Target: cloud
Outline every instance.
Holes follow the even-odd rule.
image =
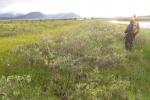
[[[29,0],[0,0],[0,9],[2,9],[12,4],[23,2],[31,1]]]
[[[150,11],[147,9],[150,9],[149,3],[150,5],[150,0],[0,0],[0,12],[8,12],[10,11],[20,13],[26,13],[35,11],[39,11],[47,14],[51,13],[68,12],[73,12],[78,14],[82,16],[91,17],[105,17],[124,16],[130,16],[134,14],[139,15],[149,15],[150,13]]]

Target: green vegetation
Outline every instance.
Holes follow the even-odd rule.
[[[66,100],[126,100],[150,100],[150,76],[149,78],[150,70],[149,63],[150,55],[150,48],[149,44],[150,38],[149,30],[141,30],[141,31],[136,38],[132,52],[124,51],[124,33],[125,25],[116,25],[100,20],[85,20],[81,21],[63,20],[57,20],[51,21],[45,20],[47,21],[20,21],[4,22],[0,22],[0,75],[2,76],[0,79],[0,93],[1,99],[6,100]]]

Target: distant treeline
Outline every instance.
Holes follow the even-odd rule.
[[[114,18],[100,18],[100,19],[102,19],[102,20],[118,20],[118,21],[130,21],[131,20],[131,17],[114,17]],[[138,21],[150,21],[150,16],[139,16],[137,18]],[[97,19],[97,18],[93,18],[93,19]],[[99,19],[99,18],[98,19]]]
[[[117,18],[112,18],[113,20],[126,21],[130,21],[132,19],[129,17],[115,17]],[[150,21],[150,16],[138,16],[137,19],[139,21]]]

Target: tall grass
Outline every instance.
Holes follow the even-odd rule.
[[[148,76],[150,69],[148,66],[149,64],[148,56],[149,50],[147,46],[149,41],[148,34],[149,30],[142,30],[140,34],[137,37],[134,43],[135,45],[132,52],[125,51],[124,46],[124,33],[122,33],[125,28],[123,25],[114,25],[104,21],[94,20],[88,20],[84,21],[50,21],[38,22],[34,21],[28,22],[22,22],[28,26],[28,24],[36,26],[41,31],[45,33],[37,34],[32,33],[28,35],[17,35],[10,38],[16,38],[17,41],[19,36],[31,36],[30,38],[24,38],[30,42],[25,41],[24,43],[19,43],[20,41],[16,42],[18,46],[18,44],[24,45],[20,47],[20,46],[12,50],[9,49],[12,47],[9,47],[7,52],[3,53],[3,59],[1,64],[0,73],[2,75],[8,76],[13,75],[31,75],[32,80],[26,87],[22,87],[18,90],[20,95],[7,96],[10,99],[14,98],[19,100],[21,99],[38,100],[63,99],[74,100],[78,99],[83,100],[91,100],[95,99],[106,100],[148,100],[150,97],[148,88],[150,88],[150,78]],[[32,35],[37,36],[39,39],[33,39],[33,43],[29,41],[32,39]],[[7,36],[6,40],[7,42],[9,38]]]

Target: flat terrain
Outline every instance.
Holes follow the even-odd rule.
[[[0,97],[4,100],[74,100],[96,100],[94,99],[103,100],[149,100],[150,98],[150,52],[150,33],[149,35],[150,30],[142,29],[135,39],[134,44],[133,50],[130,52],[126,51],[124,47],[124,31],[126,27],[125,25],[113,24],[106,21],[100,20],[83,20],[79,21],[75,20],[48,20],[42,21],[0,21],[0,76],[1,74],[0,83]]]

